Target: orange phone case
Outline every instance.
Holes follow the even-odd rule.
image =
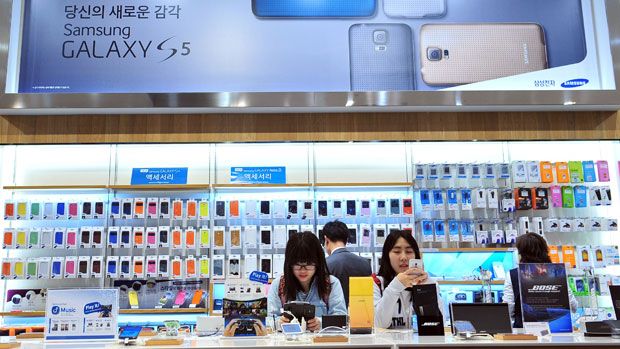
[[[137,245],[141,245],[144,243],[144,239],[143,232],[136,232],[134,235],[134,243]]]
[[[186,247],[195,246],[195,231],[193,231],[189,230],[191,231],[186,231]]]
[[[142,274],[143,272],[143,263],[142,261],[138,261],[134,263],[134,273],[137,274]]]
[[[5,277],[10,277],[11,271],[11,263],[9,262],[4,262],[2,265],[2,275]]]
[[[173,202],[173,213],[174,217],[182,217],[183,215],[183,205],[181,201],[177,201]]]
[[[544,183],[553,183],[554,179],[553,172],[553,167],[551,163],[547,161],[541,161],[540,164],[541,177],[541,181]]]
[[[173,276],[181,277],[181,261],[179,260],[173,260],[172,265],[172,270]]]
[[[15,205],[12,203],[7,203],[5,206],[5,216],[14,216],[14,211]]]
[[[224,246],[224,232],[220,230],[216,230],[214,233],[214,244],[217,248],[218,247]]]
[[[575,250],[574,246],[562,246],[562,252],[563,262],[572,268],[576,268],[576,261]]]
[[[230,216],[234,217],[238,217],[239,215],[239,201],[235,200],[234,201],[230,201]]]
[[[143,201],[139,201],[135,203],[135,208],[134,210],[136,215],[140,215],[144,214],[144,203]]]
[[[550,245],[549,248],[549,256],[550,258],[552,263],[560,263],[560,256],[558,246],[552,245]]]
[[[13,244],[13,233],[11,232],[5,232],[4,234],[3,243],[8,246],[12,246]]]
[[[173,245],[176,246],[181,246],[182,244],[181,234],[182,235],[180,230],[173,230],[172,235],[173,241]]]
[[[240,231],[235,229],[230,231],[231,235],[231,245],[234,246],[240,246],[241,244],[241,242]]]
[[[197,211],[196,202],[192,201],[188,201],[187,206],[187,214],[188,218],[195,218],[197,215]]]
[[[202,298],[204,291],[202,290],[196,290],[194,294],[192,299],[191,304],[195,304],[195,305],[199,304],[202,299]]]
[[[195,275],[196,271],[195,264],[195,260],[189,259],[186,261],[187,275]]]
[[[568,166],[568,163],[564,162],[557,162],[555,165],[556,169],[557,183],[569,183],[570,181],[570,174]]]

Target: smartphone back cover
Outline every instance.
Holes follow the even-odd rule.
[[[377,91],[410,90],[414,89],[413,41],[412,32],[408,25],[395,23],[385,24],[356,24],[350,27],[349,34],[350,65],[351,73],[351,90],[356,91]]]
[[[446,11],[446,0],[383,0],[383,10],[388,17],[397,18],[414,18],[441,17],[445,15]]]
[[[253,13],[258,17],[280,17],[284,18],[291,17],[320,17],[369,17],[375,14],[376,8],[376,0],[274,0],[252,0],[252,7]]]
[[[455,85],[472,83],[547,69],[547,55],[544,31],[540,25],[533,23],[489,23],[483,24],[465,23],[463,24],[429,24],[423,25],[420,31],[420,50],[421,72],[424,82],[430,85]],[[434,51],[441,52],[437,60],[431,60],[430,54]]]

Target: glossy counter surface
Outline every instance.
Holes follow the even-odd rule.
[[[311,343],[311,337],[306,337],[304,341],[298,342],[288,341],[280,334],[258,339],[254,338],[223,338],[219,336],[209,337],[187,337],[181,346],[151,346],[147,348],[172,348],[176,347],[187,348],[268,348],[312,347],[323,348],[340,348],[344,347],[357,348],[388,348],[392,349],[450,347],[485,348],[495,346],[518,347],[525,346],[529,348],[544,347],[559,347],[582,348],[609,347],[620,348],[620,339],[613,339],[609,337],[585,337],[581,334],[548,336],[534,341],[466,340],[458,340],[448,335],[444,337],[419,337],[409,332],[383,332],[372,335],[352,335],[348,343]],[[45,343],[38,341],[22,341],[22,349],[73,348],[97,348],[114,349],[127,348],[123,345],[112,343],[70,343],[66,342],[58,343]],[[137,348],[142,346],[131,346]],[[143,344],[142,339],[139,344]]]

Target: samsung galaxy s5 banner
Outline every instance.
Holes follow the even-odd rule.
[[[616,90],[605,0],[122,0],[14,0],[6,93],[136,93],[414,91],[433,90],[472,91]]]

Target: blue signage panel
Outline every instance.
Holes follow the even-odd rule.
[[[133,168],[131,180],[131,185],[167,184],[187,184],[188,168]]]
[[[231,183],[248,184],[286,184],[286,167],[231,167]]]

